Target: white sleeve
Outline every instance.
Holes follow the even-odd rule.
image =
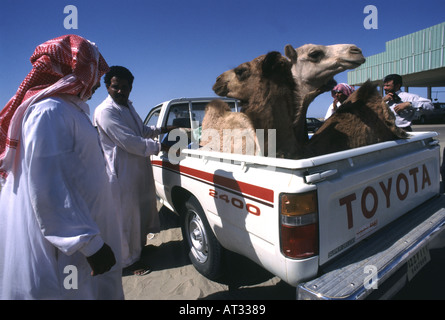
[[[104,109],[97,113],[95,121],[97,125],[115,144],[129,153],[146,157],[160,153],[161,144],[149,138],[143,138],[122,122],[117,112],[110,109]]]
[[[434,107],[431,101],[431,100],[421,97],[415,94],[408,94],[404,96],[403,101],[406,102],[411,102],[413,107],[413,108],[417,109],[422,108],[425,110],[430,110],[434,109]]]
[[[143,125],[143,134],[145,138],[149,138],[152,139],[156,137],[161,133],[161,129],[156,127],[157,126],[149,126]]]
[[[333,113],[333,102],[329,107],[326,113],[324,120],[327,120]]]

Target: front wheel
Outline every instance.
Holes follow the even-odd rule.
[[[222,274],[222,255],[223,250],[215,236],[197,199],[191,196],[185,203],[181,216],[182,218],[181,230],[187,247],[189,257],[196,270],[209,279],[214,280],[220,278]]]

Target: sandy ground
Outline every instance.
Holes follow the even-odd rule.
[[[143,251],[142,256],[153,271],[147,275],[141,276],[127,275],[122,277],[125,296],[126,300],[198,300],[202,299],[213,300],[237,300],[241,299],[248,300],[252,299],[279,300],[295,299],[295,289],[247,259],[232,253],[227,253],[227,275],[217,282],[211,281],[204,277],[196,271],[188,259],[183,246],[181,230],[178,217],[163,206],[160,210],[161,224],[161,232],[156,234],[153,239],[147,240],[147,244]]]

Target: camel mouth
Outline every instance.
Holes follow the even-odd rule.
[[[363,58],[359,60],[347,60],[343,59],[341,60],[341,64],[343,64],[350,69],[353,68],[355,68],[361,65],[366,62],[366,60],[363,56]]]
[[[223,96],[223,97],[227,96],[229,92],[226,86],[215,83],[212,89],[218,96]]]

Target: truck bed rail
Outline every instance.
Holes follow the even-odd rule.
[[[387,149],[392,149],[392,154],[396,148],[405,145],[418,142],[427,139],[433,139],[439,135],[435,132],[412,132],[409,139],[401,139],[392,141],[388,141],[361,147],[310,158],[297,160],[290,159],[238,154],[212,151],[205,151],[201,149],[182,149],[181,152],[185,155],[206,159],[215,159],[227,161],[233,161],[237,162],[241,165],[248,165],[252,164],[289,169],[304,169],[318,166],[374,152],[380,152]],[[429,145],[437,144],[439,142],[432,140]]]

